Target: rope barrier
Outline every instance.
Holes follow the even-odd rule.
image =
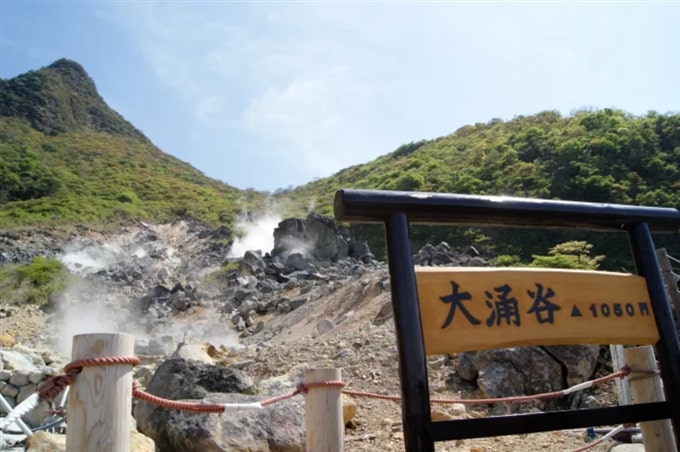
[[[532,395],[516,396],[497,398],[463,399],[431,398],[430,402],[434,404],[452,404],[456,403],[472,405],[477,404],[510,403],[520,403],[560,397],[604,383],[617,378],[623,378],[632,372],[629,368],[625,367],[618,371],[602,377],[584,382],[563,390]],[[400,401],[401,397],[398,396],[351,390],[343,390],[343,393],[354,396],[394,401]],[[635,371],[637,372],[644,373],[644,371]]]
[[[198,413],[222,413],[227,410],[258,409],[288,399],[317,387],[342,387],[342,393],[352,396],[399,402],[401,396],[346,389],[343,381],[326,381],[309,384],[299,384],[294,391],[255,402],[210,404],[170,400],[155,396],[142,390],[137,382],[133,382],[132,395],[138,399],[165,408]],[[105,357],[74,361],[65,366],[65,375],[58,375],[47,380],[34,394],[19,405],[6,417],[0,420],[0,430],[35,407],[40,401],[53,399],[71,384],[84,367],[111,365],[138,365],[139,359],[133,356],[122,356],[120,357]],[[467,404],[518,403],[561,397],[619,378],[643,378],[658,374],[658,371],[630,369],[627,365],[619,370],[608,375],[574,385],[563,390],[531,395],[496,398],[462,399],[430,398],[432,404],[452,404],[456,403]],[[618,432],[620,428],[614,430],[597,441],[571,452],[582,452],[609,438]]]
[[[68,386],[72,383],[74,377],[80,373],[84,367],[93,367],[105,365],[117,365],[128,364],[134,366],[139,365],[140,359],[134,356],[120,356],[116,357],[106,357],[78,360],[71,362],[65,366],[63,375],[53,377],[45,381],[38,389],[39,400],[52,400]]]
[[[189,402],[174,401],[155,396],[142,390],[137,382],[133,382],[133,397],[165,408],[203,413],[221,413],[228,409],[241,409],[248,408],[258,409],[293,397],[316,387],[341,387],[343,393],[352,396],[399,402],[401,396],[375,393],[348,389],[344,389],[345,384],[341,381],[326,381],[306,385],[301,384],[291,393],[271,397],[258,402],[240,403],[209,404]],[[563,390],[539,394],[498,398],[462,399],[431,398],[431,404],[452,404],[456,403],[467,404],[519,403],[562,397],[618,378],[622,378],[634,374],[643,374],[632,378],[642,378],[657,374],[659,371],[633,370],[626,366],[618,371],[599,378],[580,383]],[[65,375],[61,375],[50,378],[37,390],[39,400],[50,400],[55,397],[71,383],[74,377],[82,371],[83,367],[126,364],[135,365],[139,363],[139,358],[131,356],[96,358],[71,362],[65,368]]]

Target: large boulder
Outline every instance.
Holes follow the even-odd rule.
[[[600,345],[572,345],[568,346],[547,346],[542,348],[565,367],[566,374],[565,378],[567,386],[572,386],[587,380],[591,378],[595,371],[601,349]]]
[[[476,383],[485,396],[494,398],[521,395],[530,395],[561,390],[589,379],[595,371],[600,348],[597,344],[584,346],[519,347],[464,353],[458,356],[455,365],[456,372],[462,379]],[[569,403],[569,399],[539,403],[541,407],[558,407]]]
[[[305,220],[297,219],[287,219],[279,223],[274,232],[275,245],[272,254],[287,256],[298,252],[303,256],[320,260],[336,261],[349,256],[350,240],[348,233],[340,229],[332,218],[316,214],[310,214]],[[362,249],[362,253],[367,254],[367,250]]]
[[[471,361],[477,372],[477,384],[487,397],[505,397],[518,395],[543,393],[562,389],[562,369],[559,363],[539,347],[517,348],[478,351]]]
[[[209,414],[185,412],[157,407],[141,401],[133,409],[139,430],[154,440],[158,449],[165,452],[250,451],[268,451],[295,452],[304,450],[304,414],[303,400],[299,397],[259,409],[228,410],[221,414]],[[147,392],[164,398],[214,404],[221,403],[246,403],[260,401],[270,395],[278,395],[295,390],[295,385],[287,379],[278,379],[268,383],[260,383],[261,395],[254,396],[254,387],[250,379],[237,370],[181,359],[170,359],[161,364],[149,384]]]
[[[416,253],[413,257],[413,261],[415,265],[428,266],[468,266],[472,267],[481,266],[489,266],[488,262],[479,256],[475,249],[471,246],[466,253],[459,252],[454,249],[446,242],[440,242],[437,246],[427,244]]]

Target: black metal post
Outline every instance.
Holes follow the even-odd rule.
[[[646,278],[648,290],[660,337],[659,341],[656,345],[657,357],[659,361],[661,374],[664,384],[664,388],[667,401],[673,406],[680,407],[680,379],[680,346],[670,306],[665,289],[649,227],[645,222],[632,226],[629,230],[629,237],[638,273]],[[671,419],[674,429],[676,443],[680,449],[680,415],[676,413]]]
[[[434,443],[432,439],[428,379],[415,276],[412,260],[407,216],[402,213],[395,213],[385,220],[391,290],[398,349],[402,399],[402,417],[405,446],[407,452],[434,452]]]

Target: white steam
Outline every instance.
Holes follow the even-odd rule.
[[[73,305],[63,304],[57,307],[58,324],[54,326],[59,329],[54,338],[54,345],[56,352],[70,356],[73,336],[81,334],[133,332],[122,330],[120,326],[125,324],[128,313],[114,308],[108,305],[98,304],[95,300],[91,303],[85,303],[81,302]]]
[[[243,232],[242,236],[236,239],[233,244],[229,253],[228,257],[242,257],[246,251],[253,250],[259,250],[263,252],[270,252],[274,247],[274,231],[282,219],[280,215],[274,214],[268,214],[262,217],[254,219],[250,219],[244,218],[237,221],[236,228]]]
[[[120,251],[108,244],[98,246],[89,246],[84,248],[78,249],[74,246],[66,248],[63,254],[56,257],[72,272],[82,273],[83,272],[96,272],[107,268],[114,264],[117,260],[117,253]]]
[[[125,259],[143,258],[147,253],[141,246],[131,251],[117,243],[101,243],[85,246],[74,242],[56,257],[74,274],[81,278],[74,278],[55,303],[55,317],[51,323],[52,343],[56,351],[70,356],[73,336],[81,334],[124,332],[134,334],[129,317],[129,312],[125,309],[129,304],[129,295],[100,283],[94,273],[111,268]]]
[[[73,337],[82,334],[105,333],[128,333],[134,336],[136,345],[160,344],[170,354],[188,331],[199,337],[210,340],[213,345],[222,345],[230,348],[238,346],[238,335],[224,326],[228,319],[222,319],[210,308],[197,307],[187,314],[174,314],[163,312],[139,315],[139,306],[132,301],[143,297],[159,281],[160,275],[165,275],[170,281],[182,264],[181,256],[168,242],[185,240],[183,228],[159,228],[152,230],[158,239],[146,240],[145,235],[136,230],[122,235],[85,243],[77,241],[69,245],[57,257],[76,277],[54,302],[53,318],[47,324],[49,340],[54,351],[70,357]],[[274,216],[268,216],[257,221],[243,222],[241,226],[246,233],[237,243],[242,253],[248,249],[273,249],[273,230],[280,220]]]
[[[280,247],[285,255],[295,254],[297,253],[309,258],[311,255],[312,248],[312,244],[300,238],[286,237],[281,240]]]

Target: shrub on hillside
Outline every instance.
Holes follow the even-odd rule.
[[[9,304],[22,304],[29,303],[44,306],[48,304],[51,298],[67,287],[69,273],[65,266],[58,260],[41,256],[37,256],[28,264],[17,266],[8,266],[0,270],[0,290],[3,294],[2,301]]]

